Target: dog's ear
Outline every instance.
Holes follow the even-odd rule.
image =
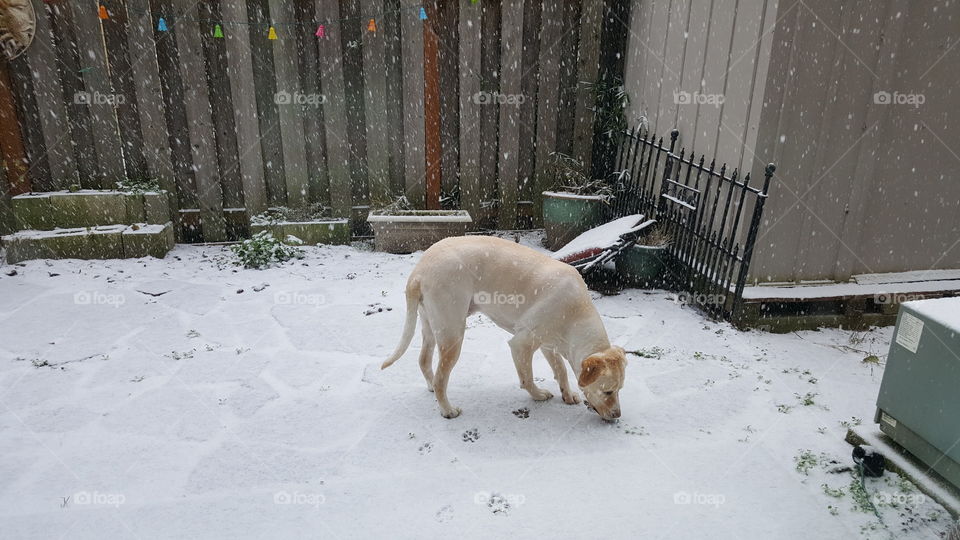
[[[605,366],[602,355],[596,354],[584,360],[581,366],[581,372],[578,380],[578,384],[580,387],[584,387],[594,382],[600,375]]]

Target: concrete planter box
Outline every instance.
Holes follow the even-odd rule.
[[[666,252],[667,246],[646,246],[634,245],[616,258],[615,262],[617,273],[621,275],[627,283],[635,286],[649,288],[658,286],[662,283],[665,269]]]
[[[472,222],[470,214],[463,210],[433,211],[412,210],[395,212],[391,214],[370,213],[367,218],[374,232],[376,250],[391,253],[403,254],[427,249],[436,242],[448,237],[463,236]]]
[[[76,192],[64,191],[25,194],[12,197],[11,202],[17,228],[21,230],[31,230],[48,231],[57,228],[95,227],[104,225],[144,223],[161,224],[170,221],[170,207],[167,192],[154,192],[138,193],[114,191],[81,190]]]
[[[175,245],[172,224],[168,222],[162,225],[116,225],[81,228],[59,229],[52,231],[26,230],[2,237],[2,243],[6,250],[6,259],[9,264],[34,259],[99,259],[132,258],[151,256],[161,258]]]
[[[543,219],[545,231],[545,242],[548,249],[555,251],[564,246],[583,232],[601,224],[606,214],[606,199],[601,196],[579,195],[570,193],[543,191]]]
[[[340,245],[348,244],[352,238],[348,219],[325,219],[316,221],[302,222],[283,222],[265,223],[257,224],[253,222],[250,226],[251,236],[263,231],[269,231],[276,239],[288,244],[296,244],[286,240],[290,235],[302,241],[303,245],[329,244]]]

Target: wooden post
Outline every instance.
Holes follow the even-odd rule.
[[[161,188],[167,191],[175,213],[179,208],[179,201],[177,195],[177,181],[171,159],[171,152],[161,87],[157,51],[154,40],[154,21],[149,9],[150,5],[148,0],[127,0],[126,5],[128,10],[127,33],[127,44],[130,63],[130,77],[133,83],[136,97],[142,151],[147,171],[147,175],[157,180]]]
[[[370,201],[374,206],[388,204],[390,200],[388,130],[385,124],[387,119],[386,100],[386,68],[384,55],[386,34],[380,14],[383,10],[383,0],[361,0],[361,20],[380,18],[380,25],[375,33],[368,30],[363,31],[363,66],[367,168]]]
[[[189,119],[188,126],[192,159],[201,219],[201,226],[204,242],[222,241],[226,239],[225,221],[223,213],[222,194],[216,157],[215,138],[207,85],[204,75],[205,69],[200,40],[197,5],[190,0],[178,0],[177,4],[184,16],[177,22],[178,29],[176,37],[179,54],[181,77],[189,83],[184,85],[184,108]]]
[[[459,47],[460,67],[459,71],[460,117],[459,137],[460,145],[460,180],[461,208],[470,212],[475,225],[479,219],[481,197],[480,168],[480,111],[476,98],[480,90],[480,73],[481,63],[480,48],[482,7],[469,0],[460,0],[459,25]]]
[[[3,158],[6,182],[3,186],[4,193],[8,195],[16,195],[29,192],[31,188],[30,180],[27,175],[28,164],[25,146],[21,134],[7,62],[1,62],[0,67],[0,154]]]
[[[434,25],[438,13],[431,1],[424,9],[428,12],[428,19],[423,21],[424,57],[424,77],[425,81],[424,96],[426,162],[426,209],[440,209],[439,203],[442,179],[441,174],[440,113],[439,64],[439,39]]]
[[[115,104],[127,97],[122,94],[115,94],[110,82],[101,22],[94,4],[89,2],[74,8],[75,29],[80,58],[83,83],[90,100],[87,106],[90,117],[90,132],[97,163],[95,184],[104,189],[114,189],[117,181],[125,177]]]
[[[342,65],[341,28],[339,24],[329,24],[325,26],[326,36],[319,45],[319,54],[321,74],[321,82],[326,99],[323,107],[327,146],[327,162],[330,185],[331,206],[336,217],[352,218],[352,204],[350,164],[350,148],[348,143],[343,74]],[[340,18],[339,2],[335,0],[316,0],[316,11],[321,20],[335,21]]]
[[[579,81],[599,82],[598,77],[600,54],[600,35],[604,12],[604,2],[599,1],[584,1],[581,18],[578,66],[578,73],[577,77]],[[576,100],[575,120],[573,138],[573,155],[584,163],[585,171],[590,171],[592,166],[592,154],[594,123],[595,94],[578,84]]]
[[[563,25],[560,16],[563,7],[558,3],[550,2],[543,6],[540,46],[540,69],[538,77],[538,113],[536,155],[536,179],[534,197],[534,224],[542,225],[542,207],[543,201],[542,192],[551,188],[554,180],[550,175],[549,166],[551,159],[550,154],[556,149],[557,137],[557,121],[559,105],[559,80],[560,72],[559,43],[563,36]]]
[[[520,96],[522,92],[522,75],[524,2],[512,2],[503,4],[502,23],[500,75],[498,173],[500,193],[499,228],[512,229],[517,225],[518,182],[520,133]]]
[[[306,107],[298,102],[298,98],[309,100],[310,96],[303,96],[300,86],[296,54],[296,37],[294,33],[305,30],[295,25],[280,26],[278,39],[272,41],[277,92],[274,98],[278,111],[287,204],[291,206],[301,206],[307,201],[308,189],[306,154],[302,116]],[[269,0],[271,18],[280,21],[289,21],[294,19],[295,14],[293,3],[287,0]]]
[[[249,216],[264,211],[267,207],[267,198],[261,142],[259,131],[258,110],[254,82],[250,38],[250,33],[241,25],[235,31],[225,32],[229,83],[234,106],[234,122],[236,133],[244,206]],[[245,0],[223,0],[221,7],[224,20],[248,21]]]
[[[425,204],[425,166],[424,85],[424,35],[423,24],[419,17],[419,13],[405,4],[401,3],[401,23],[402,37],[404,121],[404,151],[406,195],[415,207],[423,208]]]

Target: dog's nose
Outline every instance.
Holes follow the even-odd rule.
[[[612,411],[611,416],[615,419],[620,418],[621,414],[621,411],[618,409],[614,411]]]

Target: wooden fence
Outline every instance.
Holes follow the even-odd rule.
[[[36,39],[24,55],[12,61],[0,60],[0,148],[4,158],[4,193],[63,189],[75,184],[88,188],[109,188],[123,178],[153,178],[175,195],[182,241],[219,241],[243,237],[249,217],[271,206],[322,203],[359,224],[369,208],[402,193],[418,207],[453,206],[469,210],[480,226],[525,227],[538,222],[540,191],[551,186],[545,165],[551,152],[562,151],[589,161],[593,142],[593,96],[577,82],[597,80],[602,62],[622,62],[628,6],[627,0],[505,1],[311,0],[34,0],[38,21]],[[20,129],[10,127],[14,115]]]

